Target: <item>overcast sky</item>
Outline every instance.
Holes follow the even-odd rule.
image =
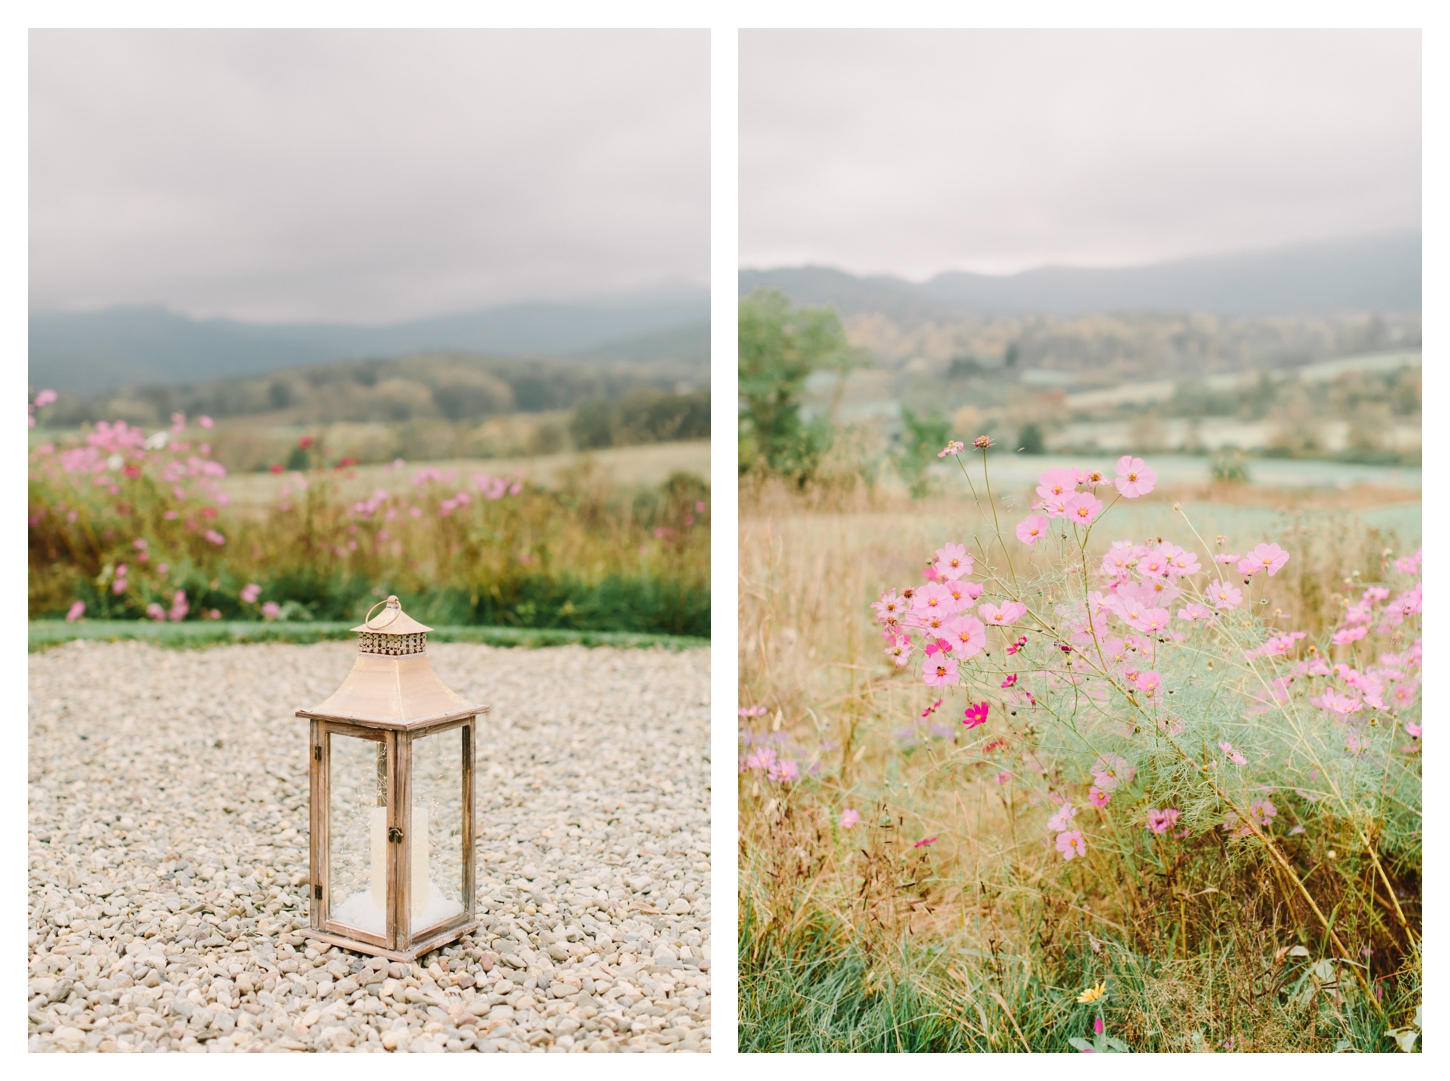
[[[709,39],[706,31],[42,31],[30,38],[31,308],[74,309],[157,302],[188,313],[266,320],[392,321],[532,299],[572,299],[669,282],[706,283],[709,257]]]
[[[750,268],[819,263],[859,273],[891,273],[920,280],[947,269],[1005,273],[1043,265],[1118,266],[1350,235],[1420,228],[1420,37],[1413,31],[1086,31],[749,31],[741,38],[741,264]]]

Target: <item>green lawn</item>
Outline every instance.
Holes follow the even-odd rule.
[[[152,642],[170,648],[191,648],[230,643],[263,642],[309,643],[353,638],[350,622],[186,621],[177,623],[130,620],[81,620],[71,624],[60,620],[34,620],[29,623],[29,648],[32,652],[75,639],[114,641],[133,639]],[[526,629],[484,626],[445,626],[434,628],[429,635],[434,642],[470,642],[524,648],[570,644],[624,648],[660,646],[670,649],[708,647],[709,639],[655,634],[561,629]]]

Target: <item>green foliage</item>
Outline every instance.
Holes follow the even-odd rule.
[[[921,417],[903,407],[902,416],[904,428],[900,444],[893,450],[893,460],[897,473],[907,484],[912,499],[924,498],[932,493],[933,485],[925,470],[950,437],[950,423],[939,415]]]
[[[1022,453],[1040,455],[1046,452],[1045,440],[1041,427],[1035,422],[1027,422],[1019,429],[1017,441],[1017,450]]]
[[[616,402],[596,398],[583,403],[576,409],[568,427],[576,448],[587,449],[709,438],[710,433],[709,389],[687,394],[679,394],[640,388]]]
[[[831,308],[793,308],[783,293],[762,289],[739,302],[739,391],[743,408],[740,433],[740,470],[744,472],[756,466],[804,485],[814,475],[831,443],[829,417],[807,424],[801,416],[806,380],[816,370],[835,369],[843,373],[860,362],[859,352],[849,345],[837,313]]]
[[[1236,451],[1226,450],[1214,455],[1210,460],[1210,473],[1213,480],[1222,483],[1244,484],[1249,481],[1248,469],[1242,455]]]

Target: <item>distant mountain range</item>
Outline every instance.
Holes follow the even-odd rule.
[[[805,304],[834,303],[843,313],[878,312],[900,320],[953,318],[965,313],[1058,315],[1116,311],[1198,311],[1239,315],[1261,315],[1335,311],[1412,312],[1421,310],[1421,235],[1417,232],[1298,244],[1274,249],[1187,259],[1135,267],[1102,269],[1048,267],[1002,276],[947,271],[921,284],[890,276],[857,277],[835,269],[813,266],[739,271],[739,289],[742,296],[759,287],[775,287]]]
[[[709,292],[705,287],[680,287],[667,292],[642,293],[607,301],[571,303],[532,302],[376,327],[318,323],[258,324],[228,319],[195,319],[158,307],[117,308],[85,313],[33,312],[29,320],[29,382],[33,386],[88,393],[125,385],[191,383],[222,377],[256,375],[287,367],[339,359],[388,358],[429,351],[452,351],[498,355],[535,355],[627,360],[708,360]]]

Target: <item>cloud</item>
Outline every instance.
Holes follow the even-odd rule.
[[[748,31],[741,38],[741,262],[744,267],[822,263],[859,273],[889,272],[920,279],[950,268],[1002,274],[1045,264],[1116,266],[1336,237],[1420,227],[1420,39],[1418,31],[1086,31]]]
[[[35,31],[30,38],[31,307],[38,310],[162,303],[189,314],[272,320],[390,321],[531,299],[569,299],[666,283],[707,281],[709,234],[708,34],[701,31]]]

